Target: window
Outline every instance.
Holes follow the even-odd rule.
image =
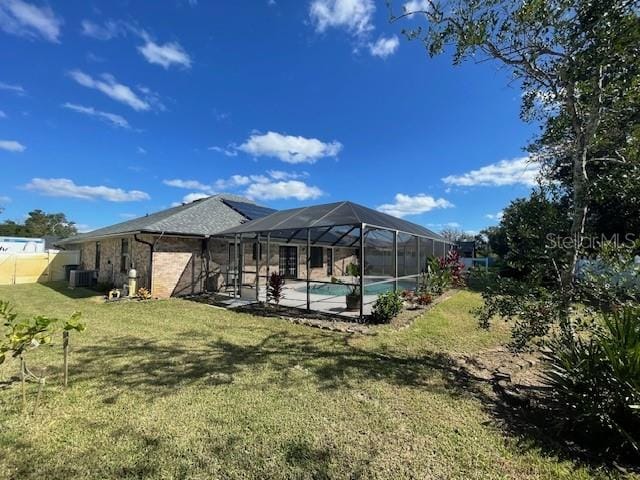
[[[100,269],[101,257],[101,246],[100,242],[96,242],[95,247],[95,270],[99,270]]]
[[[130,264],[129,259],[130,255],[129,248],[129,240],[123,238],[121,241],[121,260],[120,271],[123,273],[127,273]]]
[[[323,247],[311,247],[310,258],[310,268],[319,268],[323,267]]]

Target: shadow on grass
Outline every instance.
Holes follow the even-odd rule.
[[[286,462],[297,470],[302,478],[306,474],[312,474],[312,478],[317,479],[327,479],[331,478],[329,466],[331,459],[331,453],[326,449],[317,448],[305,441],[296,441],[287,443],[285,450],[285,458]]]
[[[243,388],[262,390],[266,388],[295,388],[303,378],[312,380],[319,390],[344,389],[361,389],[364,381],[379,381],[402,387],[418,388],[433,394],[444,394],[450,397],[460,396],[477,399],[506,434],[518,439],[521,450],[540,449],[546,454],[570,460],[589,467],[601,467],[605,461],[556,438],[549,428],[550,411],[542,401],[532,404],[515,404],[493,393],[492,381],[472,376],[449,355],[437,352],[428,352],[419,356],[405,356],[385,350],[372,351],[352,346],[349,335],[305,332],[298,334],[287,331],[276,332],[267,328],[238,326],[225,333],[241,334],[244,329],[260,338],[258,342],[241,344],[220,338],[192,346],[179,343],[203,335],[199,331],[186,332],[170,343],[125,336],[114,338],[112,342],[79,349],[75,353],[75,360],[79,365],[73,382],[99,381],[105,403],[115,403],[122,392],[139,392],[149,397],[171,395],[178,389],[196,384],[207,388],[231,384],[256,371],[261,371],[260,377],[243,382]],[[287,456],[292,462],[307,463],[322,477],[323,467],[328,461],[323,452],[313,452],[304,445],[292,445]]]
[[[173,394],[175,389],[195,384],[208,385],[230,384],[240,377],[258,370],[268,373],[252,383],[254,388],[261,389],[267,385],[283,387],[296,386],[301,372],[309,376],[319,389],[349,388],[364,380],[380,380],[400,386],[408,386],[442,390],[444,384],[448,393],[471,388],[471,384],[464,380],[450,357],[441,353],[431,353],[418,357],[404,357],[384,352],[373,352],[349,346],[348,337],[329,334],[295,334],[270,331],[255,344],[234,343],[222,338],[193,346],[179,344],[179,340],[168,343],[128,336],[116,337],[111,343],[79,348],[73,355],[77,366],[74,382],[99,380],[103,387],[117,386],[123,391],[136,391],[160,396]],[[433,382],[434,378],[443,375],[448,376],[448,382]],[[202,332],[192,332],[191,338],[196,338]],[[256,328],[250,328],[251,333],[256,334]]]
[[[74,299],[80,299],[99,296],[103,296],[103,293],[92,289],[86,288],[69,288],[68,282],[64,281],[58,281],[56,282],[52,282],[42,283],[41,285],[46,287],[52,290],[69,298]]]

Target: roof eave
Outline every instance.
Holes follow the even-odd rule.
[[[64,245],[77,244],[100,240],[103,239],[114,238],[139,234],[144,234],[159,235],[175,237],[200,238],[206,238],[216,234],[187,233],[181,232],[174,232],[143,229],[137,229],[139,230],[134,230],[109,234],[97,235],[83,237],[74,241],[74,237],[67,238],[55,243],[57,245]]]

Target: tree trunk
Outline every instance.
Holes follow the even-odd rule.
[[[571,265],[570,271],[571,275],[571,283],[575,282],[578,271],[578,262],[584,237],[586,221],[588,212],[588,201],[586,165],[587,159],[587,150],[586,143],[581,137],[576,143],[577,148],[573,156],[573,206],[571,232],[573,243],[573,247]]]

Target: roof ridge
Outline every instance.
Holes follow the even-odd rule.
[[[338,204],[336,207],[330,210],[326,213],[313,222],[313,226],[314,225],[318,223],[323,219],[347,203],[347,201],[343,201],[341,202],[337,202]]]
[[[345,202],[351,209],[351,210],[360,223],[361,224],[363,223],[362,220],[361,216],[355,211],[354,205],[355,205],[354,203],[349,201],[345,201]]]

